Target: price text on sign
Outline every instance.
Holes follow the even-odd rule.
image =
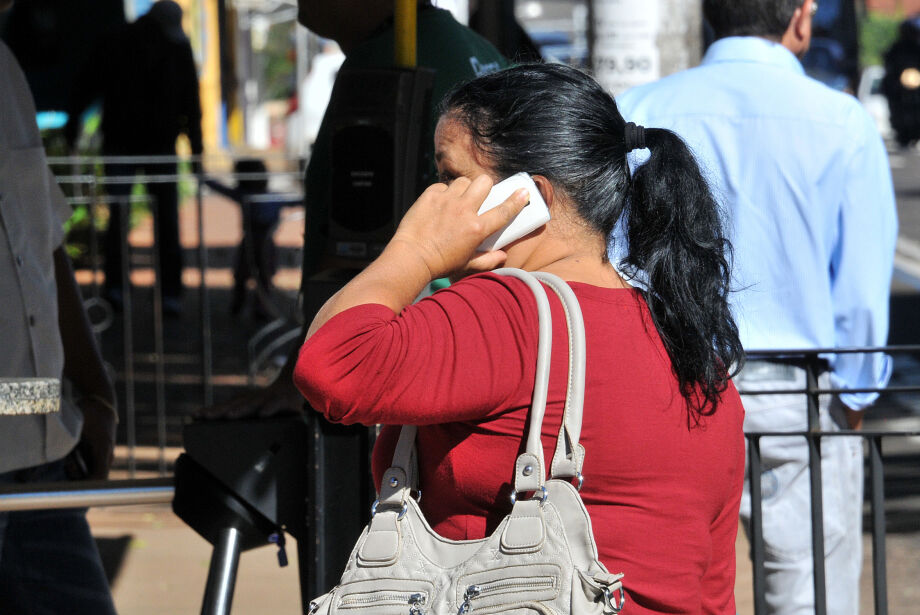
[[[650,56],[646,55],[612,55],[608,56],[595,57],[595,70],[599,72],[609,72],[622,74],[635,72],[648,73],[652,71],[654,67],[654,61]]]

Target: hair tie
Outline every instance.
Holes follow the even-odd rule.
[[[645,132],[645,128],[632,122],[627,122],[624,131],[624,136],[627,152],[639,149],[646,149]]]

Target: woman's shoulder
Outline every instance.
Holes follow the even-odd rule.
[[[522,302],[533,302],[533,293],[523,281],[515,277],[492,272],[484,272],[468,276],[435,293],[432,297],[440,300],[461,299],[467,301],[475,301],[479,304],[499,306],[508,305],[516,305]]]
[[[492,272],[487,272],[469,276],[436,293],[431,297],[446,311],[472,309],[494,314],[502,313],[511,320],[530,321],[536,319],[537,307],[535,295],[525,282],[516,277]],[[586,320],[594,320],[597,315],[606,319],[629,315],[640,320],[649,319],[647,306],[639,291],[632,288],[607,288],[579,282],[568,282],[576,296]],[[552,290],[544,285],[553,313],[557,314],[560,301]]]
[[[464,293],[493,292],[498,294],[506,293],[516,296],[533,294],[525,282],[515,276],[497,273],[493,271],[471,275],[447,287]],[[640,291],[634,287],[622,288],[611,288],[593,285],[585,282],[566,281],[580,300],[585,299],[612,303],[635,304],[638,299],[644,306]]]
[[[427,320],[434,319],[438,321],[443,318],[460,327],[473,326],[490,331],[492,335],[497,333],[496,329],[509,333],[509,328],[516,334],[521,327],[536,320],[537,308],[533,294],[521,280],[489,272],[466,277],[403,310],[402,317],[411,320],[417,316]]]

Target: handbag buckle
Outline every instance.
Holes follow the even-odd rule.
[[[407,512],[408,508],[408,503],[403,501],[402,507],[397,517],[397,521],[403,518]],[[379,499],[373,502],[371,509],[371,519],[376,515],[379,503]]]
[[[548,492],[544,485],[540,487],[541,494],[539,498],[541,507],[544,504],[548,497]],[[513,491],[510,495],[510,500],[512,505],[516,503],[517,497],[517,493]],[[534,493],[534,499],[538,498],[535,491]]]
[[[609,612],[615,615],[621,611],[626,601],[625,593],[619,581],[618,580],[614,587],[605,587],[603,592],[605,604],[605,612]]]

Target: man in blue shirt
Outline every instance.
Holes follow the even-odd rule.
[[[734,312],[746,350],[882,346],[887,339],[889,290],[897,228],[893,189],[885,149],[870,117],[853,97],[833,90],[806,76],[798,59],[808,49],[816,2],[807,0],[704,0],[704,12],[718,37],[699,66],[631,90],[617,99],[626,120],[674,130],[685,139],[700,160],[725,208],[727,230],[734,247]],[[763,516],[767,577],[766,600],[773,613],[814,613],[807,450],[804,438],[763,438]],[[828,613],[857,613],[861,560],[862,450],[859,438],[827,438],[821,441]],[[746,397],[745,431],[803,431],[808,423],[804,395],[754,395]],[[859,389],[886,386],[891,370],[890,358],[878,353],[833,355],[818,383],[824,387]],[[788,361],[750,361],[736,380],[741,390],[803,389],[805,371]],[[822,429],[859,428],[863,411],[878,394],[854,392],[822,397],[820,420]],[[747,490],[742,505],[742,521],[749,523],[750,501]],[[621,252],[616,234],[611,240],[611,259]]]

